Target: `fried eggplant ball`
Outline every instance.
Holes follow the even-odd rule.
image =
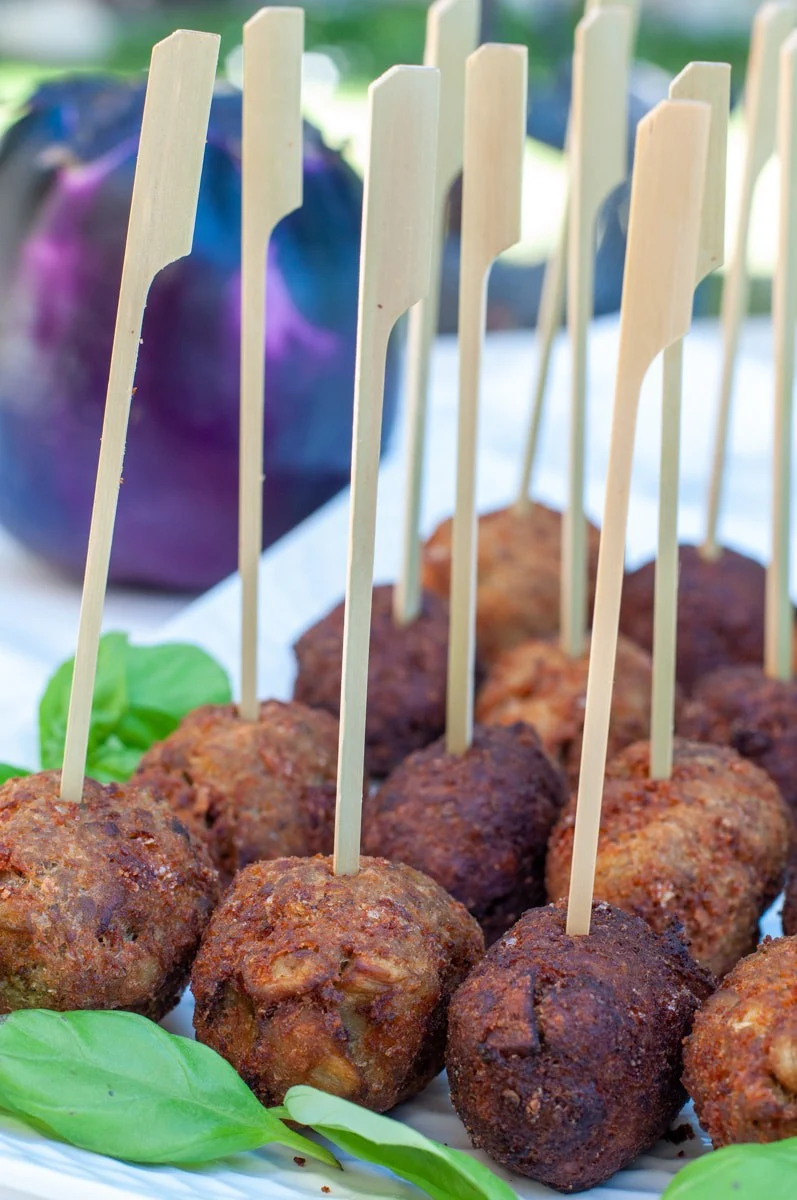
[[[545,750],[565,771],[571,786],[576,786],[580,767],[590,649],[578,659],[569,658],[555,639],[525,642],[506,652],[494,664],[477,696],[476,719],[488,725],[503,725],[523,721],[533,726],[538,732]],[[618,643],[616,672],[609,740],[609,752],[612,756],[629,744],[648,736],[650,728],[651,661],[648,655],[632,642],[620,637]]]
[[[59,797],[60,772],[48,772],[7,781],[0,789],[0,1013],[35,1007],[64,1011],[82,1009],[125,1009],[159,1020],[176,1004],[187,983],[200,939],[219,894],[218,878],[202,843],[179,821],[161,796],[147,786],[112,784],[106,787],[87,778],[81,804],[64,801]]]
[[[483,938],[477,922],[432,880],[406,866],[365,857],[356,876],[335,876],[330,858],[290,858],[253,864],[240,873],[212,919],[195,964],[192,980],[197,1038],[226,1057],[264,1104],[279,1104],[292,1084],[308,1084],[382,1112],[421,1091],[443,1067],[447,1011],[451,995],[483,953]]]
[[[797,818],[797,683],[767,678],[758,666],[721,669],[699,679],[693,692],[693,702],[687,704],[679,721],[679,732],[689,739],[727,745],[766,771],[778,786],[793,815]]]
[[[632,745],[607,764],[603,798],[594,895],[643,918],[656,931],[680,927],[695,961],[721,977],[758,943],[758,920],[781,889],[789,842],[790,816],[776,786],[764,772],[728,748],[675,740],[673,773],[669,780],[651,780],[649,742]],[[549,845],[546,875],[549,898],[558,899],[568,894],[576,808],[573,797],[554,828]]]
[[[797,1136],[797,937],[764,940],[756,952],[739,963],[697,1016],[691,1036],[686,1042],[684,1083],[691,1094],[699,1121],[716,1147],[739,1143],[765,1143]]]
[[[696,545],[682,545],[679,550],[679,582],[677,640],[677,681],[688,694],[701,677],[723,667],[759,664],[763,661],[766,570],[762,565],[748,556],[724,548],[717,559],[706,559]],[[649,562],[625,577],[620,620],[620,632],[652,653],[655,570],[655,562]]]
[[[506,727],[475,726],[471,747],[462,755],[448,754],[444,738],[404,760],[376,794],[366,800],[364,816],[364,850],[423,870],[466,907],[481,925],[490,945],[528,908],[545,902],[544,866],[547,842],[552,827],[567,798],[567,782],[542,749],[537,733],[528,725],[518,724]]]
[[[437,739],[445,728],[448,632],[448,605],[444,599],[426,591],[423,595],[421,613],[415,621],[404,626],[394,623],[392,608],[393,586],[374,587],[369,659],[365,762],[368,775],[386,777],[407,755]],[[300,637],[294,647],[298,668],[293,698],[339,717],[341,683],[344,607],[342,603]]]
[[[165,795],[177,815],[205,840],[225,882],[246,864],[259,859],[330,852],[333,843],[338,737],[338,722],[328,714],[297,703],[271,701],[261,704],[258,721],[242,720],[235,705],[204,706],[190,713],[173,734],[150,749],[141,759],[135,781],[152,785]]]
[[[791,857],[786,876],[784,888],[785,894],[782,915],[783,932],[787,935],[797,935],[797,849],[793,844]]]
[[[535,501],[520,512],[515,506],[481,515],[478,525],[477,643],[480,660],[488,665],[502,652],[528,639],[546,637],[557,632],[560,622],[561,514]],[[449,518],[437,528],[426,544],[423,557],[423,583],[426,588],[446,598],[450,593],[452,522]],[[599,544],[599,531],[589,523],[588,532],[590,599],[593,595]]]
[[[473,1142],[506,1168],[567,1193],[599,1185],[655,1143],[666,1132],[687,1097],[681,1083],[683,1037],[690,1031],[696,1009],[713,992],[713,977],[696,965],[678,937],[653,933],[643,921],[606,904],[594,905],[589,936],[568,937],[563,904],[531,910],[491,949],[455,995],[450,1008],[446,1061],[453,1103]]]

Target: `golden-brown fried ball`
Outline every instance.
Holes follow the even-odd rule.
[[[567,937],[565,905],[531,910],[494,946],[454,996],[450,1009],[446,1060],[453,1102],[474,1143],[507,1168],[567,1193],[599,1185],[663,1136],[686,1098],[681,1082],[682,1044],[698,1006],[713,991],[713,978],[694,963],[679,938],[653,933],[644,922],[604,903],[593,907],[591,933],[584,937]]]
[[[679,734],[689,739],[727,745],[766,771],[778,786],[793,815],[797,819],[797,683],[768,678],[758,666],[725,668],[700,678],[693,691],[693,700],[685,706],[678,723]]]
[[[579,659],[568,658],[556,639],[525,642],[502,655],[494,664],[477,696],[476,718],[486,724],[510,724],[523,720],[536,729],[547,752],[565,771],[571,786],[576,786],[580,767],[590,649]],[[619,638],[608,752],[613,756],[626,746],[648,736],[650,728],[651,661],[648,655],[632,642]]]
[[[544,866],[547,843],[551,828],[567,798],[567,782],[542,749],[538,736],[530,726],[519,724],[511,726],[475,726],[472,745],[463,755],[448,754],[444,738],[404,760],[375,796],[366,799],[364,815],[364,851],[405,863],[425,872],[460,901],[482,925],[488,944],[496,940],[528,908],[545,902]]]
[[[675,740],[673,775],[668,781],[649,779],[649,742],[634,744],[608,763],[603,798],[594,895],[641,917],[658,932],[680,924],[694,959],[720,977],[757,944],[759,919],[781,889],[790,829],[788,812],[778,790],[766,774],[730,749]],[[550,839],[546,875],[549,898],[558,899],[568,893],[575,821],[575,797],[561,816]]]
[[[677,637],[677,680],[687,694],[701,677],[725,666],[760,665],[763,660],[766,571],[760,562],[726,548],[717,559],[707,560],[697,546],[683,545],[679,548],[679,583]],[[625,577],[619,630],[652,653],[655,562],[649,562]],[[797,665],[797,630],[795,636],[795,661]]]
[[[560,620],[561,514],[535,501],[522,511],[512,507],[487,513],[479,517],[478,540],[477,640],[480,660],[489,665],[502,651],[529,639],[550,636],[558,630]],[[423,560],[423,585],[447,599],[450,589],[452,522],[450,518],[439,526],[425,545]],[[588,524],[590,598],[594,594],[599,538],[598,529]]]
[[[48,772],[8,781],[0,789],[0,1012],[39,1007],[61,1011],[81,1009],[127,1009],[159,1021],[177,1002],[186,985],[199,941],[219,894],[218,878],[204,847],[174,815],[161,796],[149,787],[85,782],[82,803],[65,802],[59,797],[60,772]]]
[[[241,718],[235,705],[204,706],[190,713],[173,734],[150,749],[141,759],[135,781],[152,785],[165,795],[177,815],[205,840],[226,881],[252,860],[330,852],[333,843],[338,739],[338,723],[330,714],[296,703],[269,701],[261,704],[259,719],[253,722]]]
[[[764,1143],[797,1136],[797,937],[764,940],[756,952],[739,963],[696,1017],[692,1033],[686,1043],[684,1082],[694,1101],[697,1116],[716,1147],[739,1143]]]
[[[437,739],[445,728],[448,631],[448,608],[447,601],[429,592],[423,593],[421,614],[408,625],[395,625],[392,609],[393,587],[377,586],[373,591],[368,678],[365,761],[368,775],[379,777],[387,776],[407,755]],[[344,605],[339,605],[300,637],[294,648],[299,668],[293,698],[339,717],[340,704]]]
[[[433,881],[409,867],[364,857],[355,876],[335,876],[328,857],[256,863],[241,872],[211,921],[193,971],[192,988],[196,1002],[194,1025],[198,1039],[214,1048],[231,1063],[264,1104],[280,1103],[292,1084],[308,1084],[382,1112],[419,1092],[442,1069],[448,1005],[451,995],[483,953],[483,938],[477,922]]]

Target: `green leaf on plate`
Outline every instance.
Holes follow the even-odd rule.
[[[187,713],[203,704],[228,704],[232,699],[229,680],[223,668],[209,655],[196,646],[178,643],[152,646],[132,646],[124,633],[110,633],[101,638],[87,754],[87,775],[102,782],[129,779],[144,751],[173,732]],[[74,659],[69,660],[56,670],[44,693],[39,710],[40,754],[43,769],[59,769],[62,764]]]
[[[297,1086],[290,1089],[285,1097],[284,1108],[276,1111],[302,1125],[309,1126],[345,1151],[360,1159],[386,1168],[419,1188],[435,1200],[517,1200],[516,1193],[483,1164],[463,1152],[446,1147],[429,1139],[402,1123],[374,1113],[350,1102],[306,1086]]]
[[[0,763],[0,784],[4,783],[9,779],[25,777],[31,773],[27,770],[4,763]]]
[[[274,1142],[333,1166],[339,1165],[329,1151],[288,1128],[259,1102],[228,1062],[203,1044],[170,1034],[144,1017],[122,1012],[82,1012],[56,1013],[40,1009],[15,1012],[0,1022],[0,1107],[76,1146],[122,1160],[153,1164],[198,1164]]]
[[[677,1174],[664,1193],[662,1200],[793,1200],[797,1195],[797,1137],[769,1144],[746,1144],[731,1146],[714,1151],[692,1162]]]

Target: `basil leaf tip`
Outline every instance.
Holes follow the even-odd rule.
[[[229,679],[221,665],[199,647],[182,643],[142,646],[131,645],[126,634],[113,632],[100,640],[87,755],[87,775],[102,782],[123,781],[131,777],[144,751],[173,732],[185,715],[203,704],[230,704],[232,697]],[[63,759],[68,708],[74,669],[74,657],[61,665],[50,679],[39,707],[39,740],[42,769],[60,769]]]
[[[695,1160],[678,1172],[663,1194],[662,1200],[762,1200],[792,1200],[797,1194],[797,1137],[766,1144],[739,1144],[715,1150]]]
[[[123,1012],[53,1012],[46,1010],[15,1011],[0,1026],[0,1107],[78,1147],[122,1160],[150,1164],[196,1165],[273,1143],[337,1168],[335,1157],[326,1149],[289,1128],[261,1104],[229,1063],[203,1044],[171,1034],[142,1016]]]
[[[17,767],[4,763],[0,763],[0,785],[11,779],[29,776],[31,772],[26,769]]]
[[[283,1109],[296,1123],[310,1127],[343,1150],[360,1159],[391,1170],[394,1174],[416,1186],[435,1200],[517,1200],[514,1190],[479,1161],[464,1152],[449,1148],[428,1138],[400,1122],[374,1113],[345,1100],[306,1086],[295,1086],[287,1092]]]

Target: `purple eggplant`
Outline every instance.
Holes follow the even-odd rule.
[[[121,266],[143,101],[143,87],[116,80],[81,77],[43,86],[0,145],[0,520],[22,544],[76,576],[84,564]],[[221,92],[214,98],[192,256],[168,267],[153,283],[145,316],[111,567],[112,581],[160,588],[198,590],[212,585],[235,568],[237,547],[238,411],[240,307],[240,93]],[[264,544],[273,542],[347,484],[349,475],[362,187],[356,175],[311,126],[304,127],[304,206],[277,226],[268,255]],[[397,396],[398,345],[389,354],[383,436],[390,432]]]

